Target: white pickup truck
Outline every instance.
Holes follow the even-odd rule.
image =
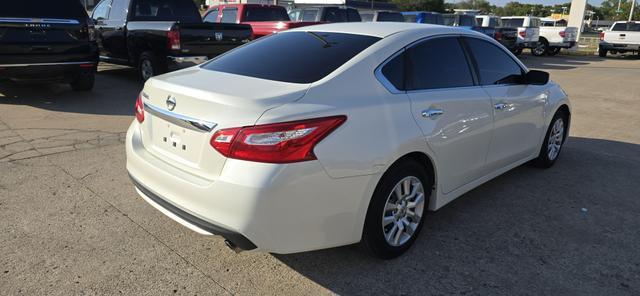
[[[524,48],[528,48],[533,49],[537,47],[539,38],[539,28],[540,22],[539,18],[535,17],[523,16],[511,16],[509,17],[502,17],[502,26],[507,27],[513,28],[517,28],[518,32],[517,47],[514,51],[513,49],[514,54],[520,54]]]
[[[606,57],[607,53],[609,52],[613,54],[630,52],[640,54],[640,22],[626,22],[623,21],[619,22],[615,22],[609,30],[600,33],[599,54],[600,57]]]
[[[532,54],[537,56],[548,55],[555,55],[559,53],[562,48],[570,48],[576,46],[578,28],[574,27],[567,27],[567,24],[565,20],[560,20],[549,18],[540,18],[539,41],[537,47],[532,50]]]

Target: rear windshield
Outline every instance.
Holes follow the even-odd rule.
[[[524,18],[514,18],[512,19],[502,19],[502,25],[505,27],[509,27],[514,28],[523,27],[524,22]]]
[[[289,21],[290,19],[284,7],[247,7],[244,11],[244,21],[249,22],[274,21]]]
[[[476,21],[474,17],[473,16],[461,15],[459,18],[460,26],[476,26]]]
[[[178,21],[188,23],[201,23],[202,21],[199,11],[194,1],[190,0],[134,0],[133,11],[133,19],[136,21]]]
[[[0,11],[0,17],[25,18],[45,18],[68,19],[84,19],[88,18],[87,13],[83,6],[79,0],[10,0],[12,1],[5,0],[1,6]]]
[[[382,22],[404,22],[404,18],[401,13],[393,12],[379,12],[378,15],[377,21]]]
[[[295,83],[310,83],[320,80],[329,74],[380,39],[376,37],[341,33],[313,32],[291,32],[276,34],[261,38],[249,44],[231,51],[203,65],[202,68],[210,70],[271,80]]]
[[[640,23],[630,22],[626,23],[618,23],[613,26],[612,31],[640,31]]]

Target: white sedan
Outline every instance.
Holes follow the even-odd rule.
[[[360,243],[375,256],[386,259],[397,257],[409,248],[426,222],[427,210],[437,210],[464,193],[530,160],[545,168],[555,163],[568,133],[571,109],[565,92],[543,72],[530,70],[496,41],[481,34],[457,28],[405,23],[343,23],[304,27],[261,38],[202,65],[149,79],[136,102],[135,117],[126,137],[127,169],[139,194],[161,212],[199,233],[221,235],[235,251],[257,249],[277,253],[290,253]]]

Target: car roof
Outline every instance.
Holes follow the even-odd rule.
[[[393,22],[352,22],[348,23],[333,23],[301,27],[282,32],[284,33],[288,32],[303,31],[328,32],[354,34],[359,35],[365,35],[383,38],[396,33],[415,30],[428,31],[439,34],[447,33],[458,34],[469,34],[470,31],[461,28],[437,25],[413,23]]]

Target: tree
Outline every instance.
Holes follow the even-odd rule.
[[[392,0],[393,3],[396,4],[401,11],[428,11],[441,12],[445,12],[445,5],[444,0]]]
[[[490,4],[488,1],[484,0],[463,0],[461,1],[456,3],[454,7],[458,9],[474,9],[479,10],[484,13],[489,13],[493,11],[496,7]]]
[[[621,0],[620,4],[620,11],[618,11],[618,0],[604,0],[600,6],[600,10],[604,18],[608,20],[627,20],[629,16],[632,1],[627,0]],[[640,9],[636,6],[634,13],[633,19],[636,20],[640,19]]]

